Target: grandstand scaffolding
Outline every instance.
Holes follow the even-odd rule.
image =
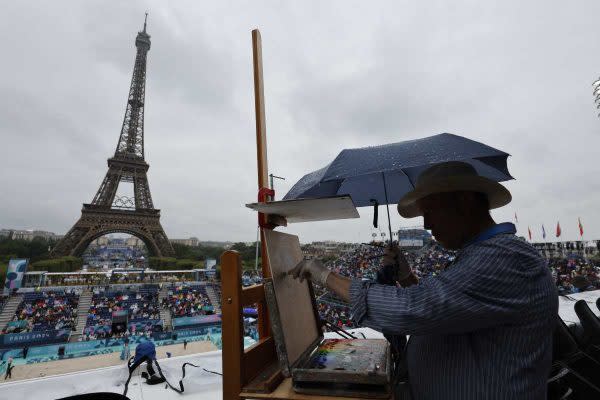
[[[79,301],[77,315],[77,323],[74,334],[73,332],[70,338],[70,342],[74,342],[78,340],[81,336],[85,327],[92,299],[92,294],[91,290],[87,289],[82,292],[79,298]]]
[[[15,295],[11,295],[7,301],[0,315],[0,329],[4,328],[13,318],[18,307],[22,303],[23,299],[23,294],[17,294]]]
[[[220,306],[221,303],[220,294],[218,295],[215,291],[213,286],[211,285],[206,285],[206,292],[208,297],[214,308],[214,312],[218,315],[221,311]]]
[[[171,312],[169,308],[161,307],[160,312],[160,317],[163,322],[164,330],[168,331],[172,330],[172,319]],[[169,291],[169,287],[165,284],[161,289],[159,293],[159,304],[163,304],[164,300],[166,300],[168,296]]]

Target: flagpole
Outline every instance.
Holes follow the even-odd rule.
[[[546,237],[545,228],[543,224],[542,225],[542,236],[544,244],[546,244]],[[544,247],[545,249],[545,246]]]
[[[583,256],[584,260],[586,259],[585,256],[585,243],[583,239],[583,229],[580,219],[580,217],[578,217],[578,228],[580,235],[580,240],[582,243]]]
[[[579,216],[578,218],[578,228],[580,232],[580,238],[582,243],[583,249],[583,254],[584,260],[588,261],[587,260],[586,253],[586,249],[585,242],[583,238],[584,234],[584,230]]]

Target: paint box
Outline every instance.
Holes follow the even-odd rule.
[[[383,339],[324,339],[321,327],[312,286],[307,280],[300,282],[286,275],[302,258],[298,237],[274,231],[265,231],[265,240],[269,265],[273,277],[264,281],[265,294],[280,367],[284,375],[292,378],[294,390],[298,393],[365,398],[389,398],[391,394],[390,375],[390,354],[389,343]]]

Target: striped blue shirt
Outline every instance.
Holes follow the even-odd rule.
[[[504,233],[469,245],[459,251],[453,263],[437,276],[422,279],[418,284],[404,288],[376,284],[368,281],[353,280],[350,291],[353,318],[359,325],[371,327],[388,334],[410,334],[406,356],[410,385],[414,399],[546,399],[546,382],[550,370],[552,354],[552,336],[557,319],[558,297],[549,269],[535,248],[511,234]]]

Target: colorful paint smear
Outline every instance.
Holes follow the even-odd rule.
[[[313,369],[322,369],[370,373],[385,367],[386,357],[386,341],[378,339],[327,339],[320,344],[317,350],[311,357],[308,363],[308,368]]]

